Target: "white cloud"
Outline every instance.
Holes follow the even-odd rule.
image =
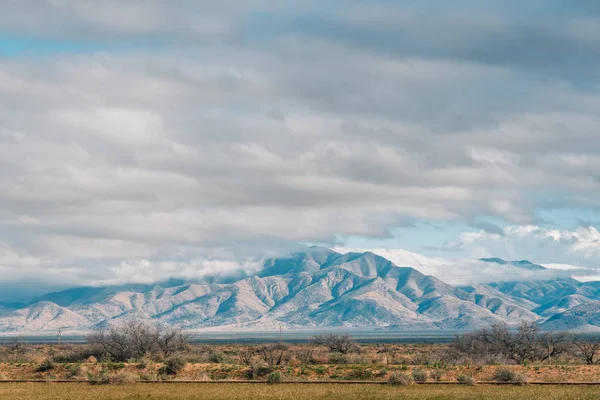
[[[493,216],[522,226],[535,223],[535,208],[549,206],[538,193],[549,193],[562,205],[597,207],[600,170],[598,66],[595,26],[579,14],[566,17],[552,9],[543,10],[541,19],[512,18],[520,10],[483,11],[474,18],[436,13],[426,22],[413,6],[353,2],[326,6],[316,2],[230,1],[221,2],[147,1],[142,8],[116,1],[49,0],[42,3],[10,0],[0,16],[0,32],[17,40],[22,35],[41,40],[27,51],[0,60],[0,267],[9,279],[65,279],[55,271],[68,271],[73,281],[161,278],[177,270],[208,271],[215,269],[204,260],[238,264],[293,247],[300,241],[332,243],[347,236],[388,237],[391,229],[407,219],[470,221],[479,216]],[[547,253],[547,262],[593,261],[598,232],[529,231],[522,227],[505,235],[525,239],[532,245],[561,243],[564,255]],[[476,255],[494,255],[498,249],[522,259],[529,256],[528,247],[500,236],[477,232],[462,237]],[[556,61],[573,60],[568,66]]]
[[[597,268],[600,264],[600,232],[594,227],[580,227],[575,230],[569,230],[549,229],[534,225],[527,225],[523,226],[508,226],[503,229],[503,235],[482,231],[461,233],[459,245],[465,250],[480,251],[484,249],[489,254],[501,257],[516,258],[514,257],[529,258],[555,269],[567,269],[573,264],[589,268]]]

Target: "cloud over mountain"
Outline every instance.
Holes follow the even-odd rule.
[[[34,279],[65,283],[139,281],[139,277],[198,276],[217,269],[254,269],[256,260],[289,252],[303,242],[343,245],[349,236],[378,240],[392,237],[394,229],[420,221],[474,225],[482,218],[493,218],[513,226],[543,225],[538,212],[566,208],[599,209],[600,124],[598,7],[589,2],[503,2],[459,0],[421,3],[394,2],[234,1],[148,1],[136,6],[123,1],[48,0],[40,2],[7,1],[0,20],[0,272],[6,282]],[[595,259],[599,246],[590,229],[559,239],[568,256],[550,262],[573,263]],[[507,241],[487,234],[470,242],[471,246]],[[532,258],[522,251],[513,258]]]

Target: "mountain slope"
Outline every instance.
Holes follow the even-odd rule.
[[[428,276],[410,267],[399,267],[388,260],[369,252],[341,254],[328,249],[314,247],[284,258],[266,260],[263,269],[254,276],[239,275],[210,277],[201,281],[171,281],[148,285],[128,285],[94,288],[90,287],[76,288],[45,295],[26,307],[16,310],[0,309],[0,331],[32,331],[55,330],[59,328],[90,329],[97,325],[110,324],[131,318],[142,318],[188,329],[200,329],[226,326],[232,329],[258,329],[283,325],[289,327],[348,327],[426,329],[473,329],[498,322],[515,324],[523,320],[546,322],[547,326],[566,326],[570,324],[595,324],[592,314],[567,314],[579,307],[590,312],[585,306],[600,297],[600,286],[593,283],[585,284],[569,279],[548,281],[502,282],[476,286],[454,287],[432,276]],[[496,263],[514,268],[516,264],[494,259]],[[537,268],[530,262],[519,262],[527,268]]]

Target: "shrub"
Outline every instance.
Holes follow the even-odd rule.
[[[37,371],[40,372],[46,372],[51,370],[55,368],[54,362],[50,359],[46,359],[38,366]]]
[[[348,364],[348,359],[346,355],[339,353],[331,353],[329,357],[329,362],[332,364]]]
[[[116,371],[125,368],[125,364],[121,362],[113,362],[109,361],[104,363],[103,364],[102,368],[107,371]]]
[[[109,384],[117,385],[134,383],[140,378],[135,374],[130,372],[124,371],[120,371],[115,373],[108,375]]]
[[[282,383],[282,375],[280,371],[275,371],[271,373],[270,373],[267,378],[267,383],[270,384],[277,384]]]
[[[143,381],[153,381],[158,380],[158,376],[154,373],[147,373],[140,375],[140,380]]]
[[[417,382],[422,383],[427,381],[428,379],[428,375],[427,371],[420,369],[414,369],[412,372],[412,377],[415,382]]]
[[[345,354],[351,351],[357,347],[357,345],[350,335],[346,334],[335,334],[331,333],[327,335],[323,334],[319,335],[314,338],[314,342],[316,345],[320,345],[328,347],[331,352],[335,352]]]
[[[223,363],[224,357],[225,356],[221,353],[213,352],[209,354],[208,359],[209,362],[212,363],[220,364]]]
[[[475,385],[475,381],[473,377],[468,375],[460,375],[457,377],[457,381],[461,384],[468,385],[472,386]]]
[[[346,377],[347,379],[352,380],[367,380],[372,378],[373,376],[373,372],[369,370],[362,368],[358,368],[351,371],[350,371]]]
[[[521,384],[525,384],[526,380],[524,376],[508,368],[497,368],[494,373],[492,379],[497,382],[503,382]]]
[[[289,350],[289,346],[285,344],[274,344],[270,345],[266,345],[259,348],[258,352],[260,357],[267,365],[272,366],[280,366],[284,365],[288,363],[291,357]]]
[[[430,372],[430,376],[433,380],[437,381],[441,381],[442,378],[444,374],[444,371],[441,369],[435,369]]]
[[[185,366],[185,362],[181,358],[177,358],[173,357],[166,361],[164,366],[159,369],[159,374],[164,375],[177,375]]]
[[[409,385],[413,383],[413,380],[411,376],[406,373],[398,372],[393,372],[388,379],[389,384],[393,385],[394,386],[404,386]]]
[[[67,377],[70,378],[74,378],[80,375],[81,373],[81,367],[82,366],[74,364],[76,365],[69,365],[67,368]]]
[[[305,365],[310,364],[313,362],[313,350],[309,348],[305,348],[307,349],[303,349],[296,351],[295,355],[298,360],[299,360],[301,364]]]

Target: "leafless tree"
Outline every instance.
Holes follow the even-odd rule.
[[[20,336],[16,336],[8,345],[8,351],[14,354],[19,353],[24,353],[26,348],[26,344],[22,337]]]
[[[156,335],[156,339],[158,347],[164,356],[168,357],[177,352],[188,350],[190,339],[190,335],[179,329],[173,328],[163,328],[165,329],[155,328],[157,330]]]
[[[256,353],[256,349],[252,348],[249,348],[241,350],[238,353],[239,360],[242,365],[251,366],[252,364],[252,360],[254,356]]]
[[[357,345],[350,335],[346,334],[335,334],[331,333],[326,335],[322,334],[314,337],[314,342],[316,345],[320,345],[328,347],[331,352],[338,352],[344,354],[346,354],[353,349],[357,347]]]
[[[546,333],[540,336],[539,342],[541,349],[541,361],[552,361],[552,358],[568,352],[572,341],[569,334],[562,332],[555,333]]]
[[[306,365],[312,363],[314,350],[308,347],[297,350],[295,354],[297,359],[304,365]]]
[[[573,336],[573,344],[578,350],[580,356],[587,364],[591,365],[600,364],[600,338],[595,337]]]
[[[258,352],[260,357],[267,365],[272,366],[278,366],[286,364],[290,360],[289,347],[284,344],[272,344],[270,345],[266,345],[261,347]]]
[[[497,324],[472,334],[457,337],[452,348],[462,354],[468,354],[475,357],[490,356],[501,357],[519,364],[523,364],[527,361],[546,361],[567,351],[569,347],[569,336],[561,333],[542,333],[537,325],[532,322],[523,322],[512,332],[506,324]]]
[[[392,346],[390,346],[382,342],[379,346],[377,353],[379,354],[383,354],[385,356],[385,360],[386,364],[389,364],[391,358],[393,359],[395,355],[396,351],[396,349]]]
[[[116,361],[125,361],[131,358],[139,358],[148,355],[154,355],[161,354],[165,356],[169,356],[174,352],[185,349],[189,338],[180,330],[165,327],[161,325],[153,325],[146,322],[134,320],[129,320],[118,325],[109,327],[103,327],[92,333],[88,337],[88,343],[99,347],[102,352]]]

